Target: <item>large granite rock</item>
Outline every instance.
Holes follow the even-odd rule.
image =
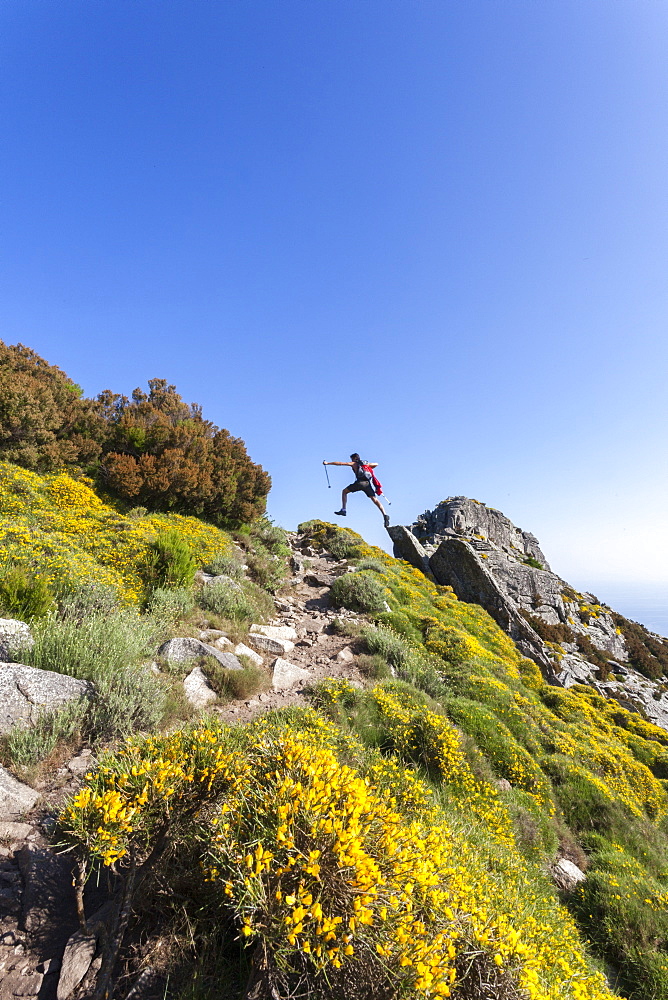
[[[554,672],[553,664],[539,636],[504,593],[472,547],[462,538],[450,537],[443,540],[428,562],[437,582],[443,585],[451,586],[459,598],[470,603],[480,604],[514,640],[519,649],[538,663],[551,678]]]
[[[63,674],[14,663],[0,663],[0,734],[8,732],[17,723],[34,723],[42,711],[57,708],[73,700],[91,695],[93,691],[93,684]]]
[[[395,557],[406,561],[429,576],[431,575],[427,553],[421,544],[409,528],[401,525],[387,526],[387,531],[393,543],[393,553]]]
[[[7,662],[13,661],[22,649],[33,647],[33,638],[29,626],[22,621],[11,619],[0,619],[0,661]]]
[[[183,682],[184,692],[189,703],[196,709],[202,709],[206,707],[217,699],[216,693],[210,685],[206,676],[200,667],[196,667],[187,675]]]

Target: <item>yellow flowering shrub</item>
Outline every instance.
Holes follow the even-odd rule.
[[[469,836],[478,819],[446,816],[417,775],[367,750],[311,711],[269,717],[237,730],[211,725],[184,730],[159,739],[135,740],[102,759],[100,768],[61,816],[66,837],[104,865],[122,866],[126,851],[143,857],[169,821],[183,833],[185,817],[201,848],[202,876],[234,916],[240,937],[246,943],[262,942],[280,976],[308,977],[310,995],[340,995],[337,976],[345,976],[346,996],[366,997],[372,983],[386,982],[398,997],[476,997],[479,982],[486,982],[487,995],[545,1000],[607,1000],[612,996],[602,976],[589,967],[570,916],[546,893],[537,892],[538,881],[506,845]],[[459,768],[455,743],[446,731],[441,744]]]
[[[75,480],[66,474],[41,475],[5,462],[0,462],[0,567],[13,562],[28,563],[35,573],[53,587],[61,587],[65,580],[73,583],[94,581],[112,586],[123,602],[130,604],[139,603],[144,596],[141,569],[150,542],[166,530],[174,530],[188,542],[199,563],[231,547],[229,537],[222,531],[195,518],[172,514],[155,514],[128,518],[99,497],[88,482]]]

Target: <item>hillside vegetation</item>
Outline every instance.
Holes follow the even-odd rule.
[[[226,727],[213,718],[165,736],[136,737],[102,759],[101,767],[61,817],[63,835],[80,851],[85,872],[111,866],[128,880],[140,873],[149,889],[142,908],[162,905],[165,920],[190,927],[190,959],[182,953],[173,973],[182,995],[217,996],[221,980],[233,996],[533,998],[605,998],[614,994],[588,954],[587,939],[605,964],[610,983],[637,1000],[668,996],[668,963],[665,957],[667,893],[665,816],[667,808],[668,734],[583,687],[566,691],[550,687],[486,613],[346,530],[314,521],[301,527],[302,541],[330,552],[356,570],[335,580],[330,600],[368,615],[368,626],[352,628],[351,640],[370,679],[366,689],[328,680],[312,690],[312,708],[274,712],[244,727]],[[558,855],[587,867],[587,880],[559,901],[546,870]],[[168,855],[170,905],[154,859]]]

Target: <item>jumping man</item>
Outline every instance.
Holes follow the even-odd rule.
[[[369,475],[364,468],[365,464],[370,469],[376,468],[378,463],[363,463],[358,453],[354,453],[350,455],[351,462],[327,462],[323,461],[323,465],[344,466],[351,467],[357,480],[342,491],[342,508],[334,513],[340,516],[346,516],[347,495],[362,490],[374,503],[382,513],[385,527],[389,526],[390,520],[380,501],[375,494]]]

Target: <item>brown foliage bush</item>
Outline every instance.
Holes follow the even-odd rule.
[[[29,348],[21,344],[7,345],[0,341],[0,458],[42,472],[76,465],[89,466],[99,457],[105,430],[94,402],[81,398],[81,389],[60,369],[49,364]]]
[[[123,498],[156,509],[170,509],[208,518],[219,524],[231,525],[250,522],[263,513],[271,480],[267,473],[249,458],[242,440],[204,419],[199,406],[185,404],[174,387],[160,379],[151,379],[148,394],[136,389],[131,400],[105,391],[99,398],[100,409],[110,429],[100,472],[107,487]]]

